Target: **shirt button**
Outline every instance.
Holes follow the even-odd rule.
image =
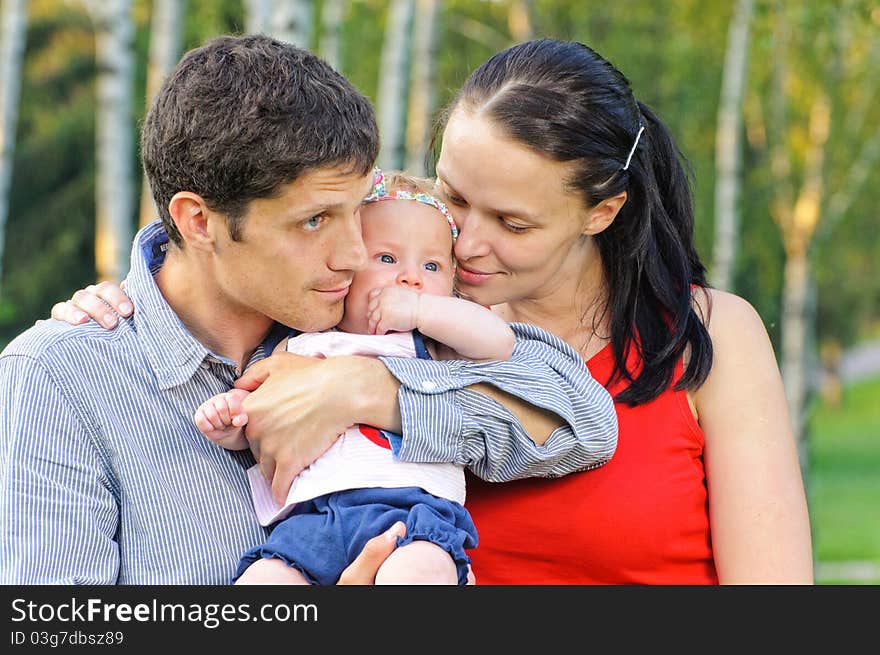
[[[421,385],[422,389],[426,391],[431,391],[436,389],[437,385],[434,381],[430,380],[424,380]]]

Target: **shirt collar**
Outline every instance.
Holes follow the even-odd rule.
[[[133,315],[134,327],[143,346],[146,359],[154,371],[160,388],[165,390],[186,382],[193,376],[199,366],[210,353],[186,328],[162,295],[153,277],[163,264],[169,241],[161,221],[157,220],[140,229],[134,240],[131,255],[131,268],[127,277],[125,290],[136,308]]]
[[[168,303],[157,286],[154,276],[164,263],[169,242],[169,238],[161,222],[157,220],[143,227],[136,235],[131,254],[131,267],[126,282],[125,292],[131,299],[136,309],[133,315],[134,327],[143,346],[145,357],[155,374],[160,388],[166,390],[189,381],[203,362],[209,360],[221,362],[235,368],[236,363],[229,359],[214,354],[192,335]],[[248,365],[271,354],[273,346],[290,330],[276,324],[266,341],[257,348]]]

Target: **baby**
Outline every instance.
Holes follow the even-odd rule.
[[[376,574],[376,584],[466,584],[470,560],[466,550],[477,546],[477,531],[465,507],[464,469],[459,465],[402,462],[394,458],[401,436],[365,426],[351,426],[321,457],[297,476],[282,508],[273,501],[270,487],[256,465],[248,471],[256,512],[261,525],[275,525],[267,541],[244,554],[235,575],[236,584],[333,584],[369,539],[400,521],[406,524],[406,535]],[[335,329],[319,333],[303,333],[285,340],[276,348],[303,355],[323,357],[339,355],[414,357],[437,359],[498,360],[511,356],[515,337],[506,322],[485,307],[453,296],[454,262],[452,248],[458,232],[447,207],[430,193],[430,182],[395,173],[386,184],[384,173],[376,169],[373,189],[361,209],[363,238],[368,254],[367,268],[356,273],[346,298],[343,318]],[[249,391],[234,389],[208,399],[195,413],[195,424],[208,438],[228,449],[247,449],[242,403]]]

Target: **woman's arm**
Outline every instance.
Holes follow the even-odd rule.
[[[714,363],[707,381],[692,397],[705,438],[705,458],[713,549],[720,582],[724,584],[757,584],[778,583],[811,584],[813,580],[812,551],[809,518],[801,472],[783,387],[774,353],[761,319],[749,303],[734,295],[713,290],[711,319],[708,325],[714,348]]]

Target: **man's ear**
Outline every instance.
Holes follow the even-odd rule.
[[[613,221],[627,200],[627,194],[625,191],[601,201],[589,211],[582,233],[584,235],[595,235],[605,230]]]
[[[177,192],[169,202],[169,212],[186,245],[198,249],[209,247],[213,242],[208,223],[212,213],[207,206],[206,202],[200,195],[190,192]]]

